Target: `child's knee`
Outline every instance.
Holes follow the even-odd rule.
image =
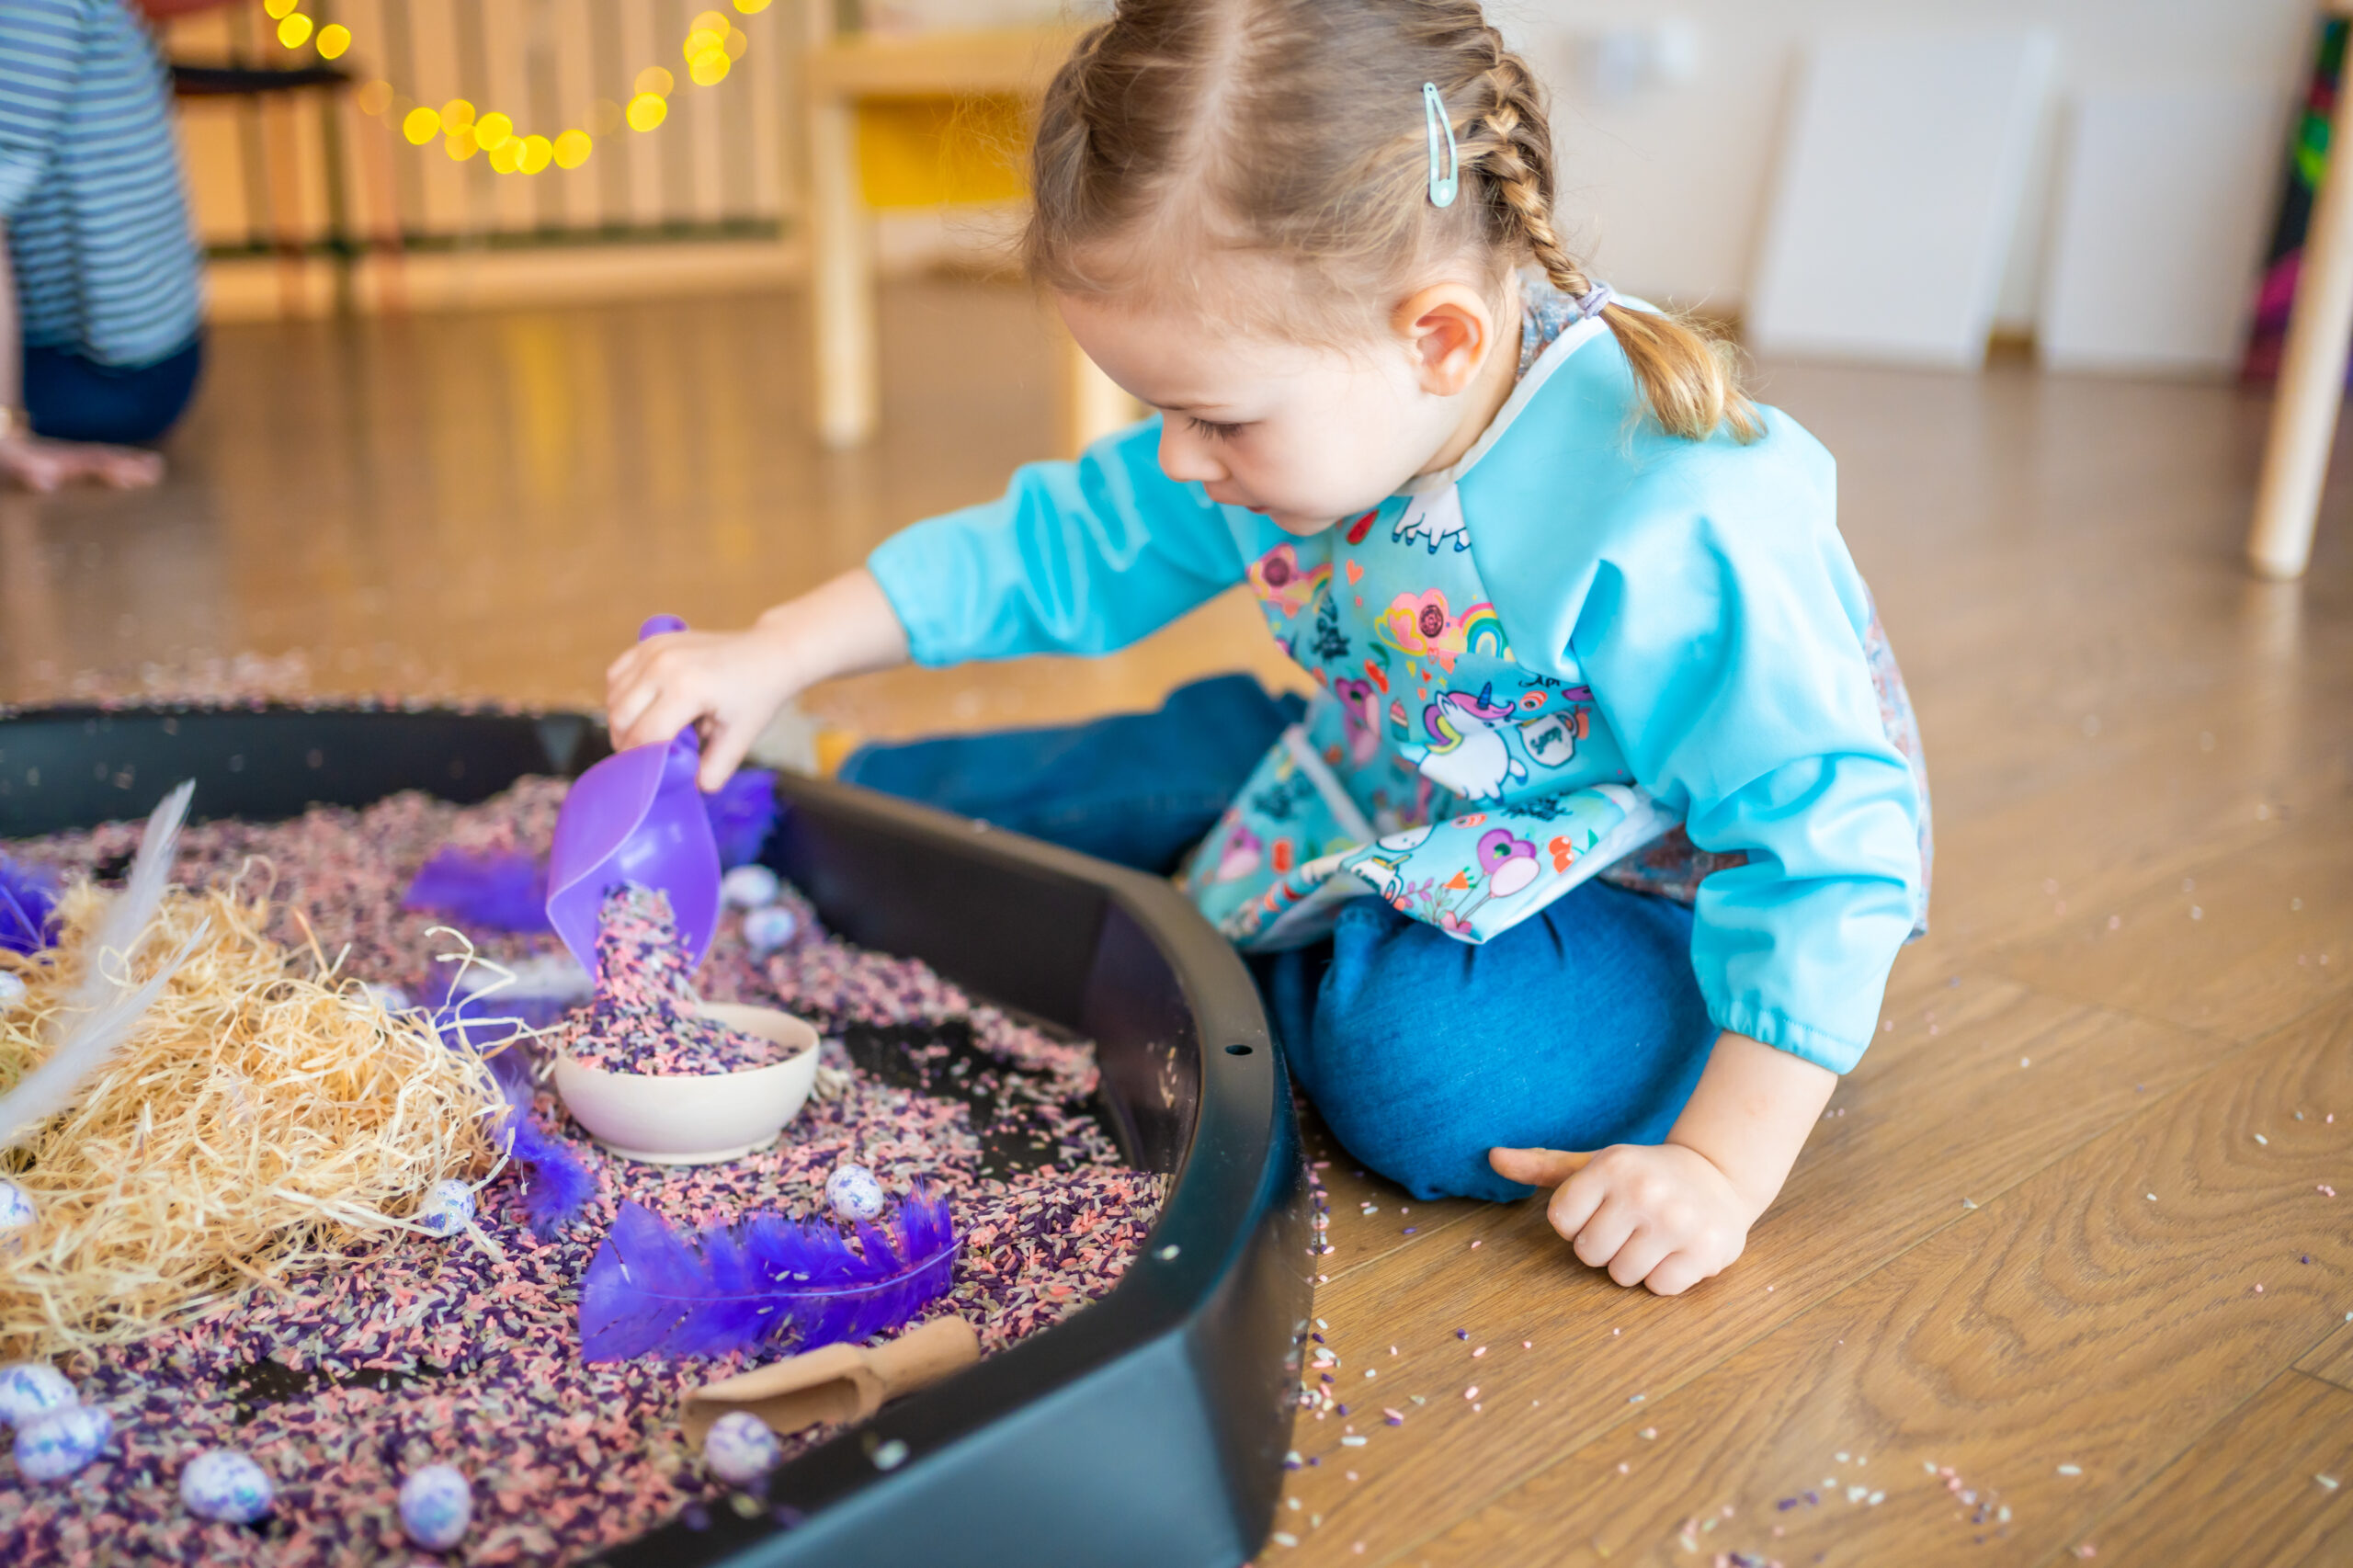
[[[1691,1092],[1712,1031],[1682,953],[1688,926],[1643,920],[1651,912],[1631,895],[1599,887],[1486,946],[1472,947],[1370,899],[1344,910],[1304,1027],[1302,1081],[1334,1132],[1357,1158],[1421,1198],[1521,1199],[1530,1189],[1496,1176],[1486,1162],[1491,1147],[1588,1148],[1661,1137]]]
[[[1461,971],[1474,951],[1435,930],[1367,900],[1347,912],[1320,985],[1310,1031],[1314,1071],[1307,1086],[1321,1114],[1347,1151],[1421,1199],[1457,1197],[1506,1201],[1525,1196],[1529,1189],[1496,1176],[1487,1163],[1487,1149],[1515,1132],[1495,1058],[1504,1042],[1470,1010]]]
[[[1368,1169],[1399,1185],[1418,1200],[1460,1198],[1507,1202],[1526,1196],[1532,1189],[1497,1176],[1488,1163],[1489,1142],[1474,1120],[1424,1119],[1413,1105],[1384,1095],[1362,1078],[1352,1076],[1315,1097],[1317,1111],[1348,1153]]]

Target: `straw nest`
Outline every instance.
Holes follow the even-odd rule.
[[[450,1050],[415,1018],[392,1016],[358,981],[339,978],[317,949],[290,951],[265,936],[268,906],[225,892],[168,890],[135,964],[142,976],[194,935],[195,949],[110,1061],[80,1087],[70,1105],[0,1156],[0,1174],[19,1186],[38,1212],[11,1252],[0,1243],[0,1359],[41,1356],[130,1338],[328,1258],[353,1260],[415,1226],[407,1220],[437,1180],[478,1176],[493,1166],[492,1119],[503,1107],[494,1084],[473,1052]],[[40,962],[0,955],[29,991],[0,1021],[0,1094],[42,1061],[82,971],[107,896],[80,884],[62,903],[63,939]]]

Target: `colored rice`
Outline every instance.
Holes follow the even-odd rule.
[[[684,1226],[763,1209],[803,1216],[822,1210],[824,1176],[847,1158],[867,1165],[893,1194],[918,1177],[947,1193],[964,1243],[946,1310],[966,1316],[994,1353],[1108,1291],[1141,1245],[1159,1207],[1161,1178],[1128,1168],[1086,1106],[1097,1086],[1092,1051],[976,1003],[917,961],[866,952],[829,936],[799,901],[801,936],[783,951],[756,959],[730,912],[696,983],[707,999],[782,1006],[820,1025],[825,1062],[851,1074],[846,1094],[809,1105],[776,1148],[731,1165],[676,1170],[622,1163],[585,1141],[545,1093],[536,1108],[542,1125],[573,1141],[600,1185],[586,1218],[555,1243],[538,1243],[524,1224],[517,1179],[505,1174],[481,1194],[480,1227],[499,1251],[404,1234],[368,1260],[297,1267],[276,1292],[252,1291],[188,1324],[68,1356],[60,1366],[117,1418],[108,1454],[67,1483],[28,1485],[0,1460],[0,1561],[78,1565],[121,1562],[336,1564],[402,1552],[395,1498],[403,1476],[430,1462],[452,1463],[473,1480],[476,1523],[449,1562],[571,1563],[726,1495],[677,1434],[679,1390],[735,1369],[736,1362],[581,1364],[574,1290],[620,1201],[634,1199]],[[427,936],[437,918],[400,909],[408,877],[440,846],[544,849],[563,786],[532,779],[466,809],[404,795],[360,812],[322,810],[280,824],[215,822],[188,829],[180,862],[183,882],[226,882],[253,862],[245,886],[271,888],[273,935],[302,941],[299,908],[342,973],[433,999],[447,991],[450,938]],[[204,1523],[182,1509],[175,1486],[186,1459],[213,1445],[249,1451],[278,1488],[275,1517],[253,1528]],[[12,844],[10,853],[63,869],[112,871],[137,844],[135,824]],[[556,949],[552,937],[473,934],[483,955],[501,962]],[[788,1460],[824,1433],[786,1441]]]

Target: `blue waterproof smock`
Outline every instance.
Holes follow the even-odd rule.
[[[1323,687],[1305,721],[1274,749],[1192,860],[1187,881],[1205,914],[1245,948],[1280,948],[1320,935],[1340,898],[1375,895],[1470,942],[1491,938],[1593,874],[1685,897],[1695,905],[1692,963],[1714,1022],[1839,1073],[1853,1067],[1870,1040],[1893,954],[1925,922],[1929,837],[1916,728],[1867,590],[1836,528],[1834,461],[1794,420],[1766,407],[1762,439],[1684,441],[1648,420],[1626,359],[1601,319],[1585,320],[1540,286],[1532,290],[1523,371],[1509,402],[1469,454],[1370,512],[1304,540],[1160,472],[1157,418],[1103,439],[1076,461],[1024,466],[1001,499],[915,525],[881,544],[869,561],[922,664],[1119,649],[1244,581],[1258,594],[1275,636]]]

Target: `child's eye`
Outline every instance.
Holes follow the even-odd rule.
[[[1204,420],[1195,416],[1188,415],[1188,423],[1196,432],[1213,441],[1225,441],[1237,437],[1245,427],[1242,424],[1222,424]]]

